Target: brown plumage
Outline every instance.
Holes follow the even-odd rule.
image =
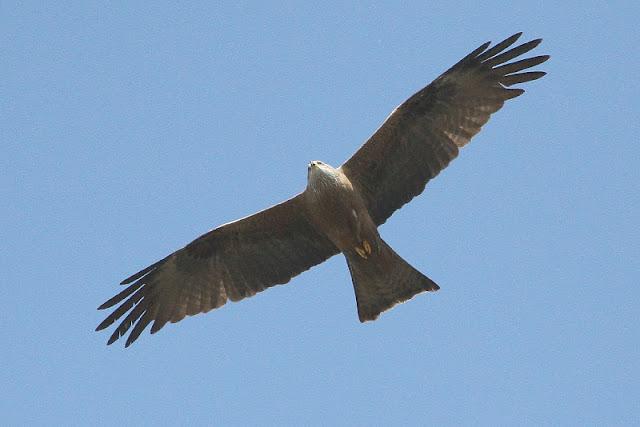
[[[109,339],[109,345],[133,327],[125,345],[130,345],[151,322],[151,333],[155,333],[167,323],[222,306],[227,300],[238,301],[272,286],[285,283],[298,274],[340,252],[344,253],[351,274],[361,321],[374,320],[382,312],[420,292],[438,290],[439,286],[409,265],[382,240],[377,229],[396,210],[423,191],[427,182],[443,169],[506,101],[522,94],[523,89],[508,89],[511,85],[539,79],[545,72],[521,72],[548,60],[548,55],[507,62],[535,48],[541,40],[537,39],[508,50],[522,34],[518,33],[492,47],[485,43],[399,106],[373,135],[350,159],[337,169],[318,161],[309,164],[308,183],[304,192],[284,202],[245,218],[221,226],[201,236],[183,248],[124,280],[125,289],[101,305],[100,310],[119,305],[96,329],[105,329],[126,314]]]

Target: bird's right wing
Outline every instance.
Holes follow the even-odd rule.
[[[126,346],[130,345],[152,321],[151,333],[155,333],[168,322],[178,322],[186,316],[208,311],[221,306],[229,299],[236,301],[249,297],[273,285],[287,283],[292,277],[340,252],[328,239],[316,231],[306,218],[303,196],[299,195],[291,199],[250,216],[221,226],[201,236],[183,248],[126,279],[121,284],[129,286],[98,308],[102,309],[121,304],[98,326],[97,330],[104,329],[129,312],[111,336],[109,345],[120,337],[135,323],[134,327],[127,340]]]
[[[360,191],[368,205],[369,211],[376,224],[383,224],[391,214],[423,191],[427,182],[447,166],[449,162],[457,156],[459,148],[467,144],[488,120],[491,114],[500,109],[506,100],[519,96],[524,90],[506,88],[511,85],[537,79],[543,76],[544,72],[521,72],[548,60],[547,54],[508,63],[507,62],[533,49],[540,43],[540,39],[530,41],[505,52],[519,37],[518,33],[490,48],[489,41],[472,52],[426,87],[415,94],[398,107],[366,143],[346,162],[341,166],[342,170]]]

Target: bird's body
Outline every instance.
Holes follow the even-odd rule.
[[[306,189],[295,197],[257,213],[214,229],[175,252],[124,280],[125,289],[101,305],[100,309],[119,305],[96,329],[104,329],[126,314],[109,339],[109,345],[133,327],[125,346],[133,343],[151,322],[151,333],[157,332],[168,322],[177,322],[185,317],[220,307],[228,300],[237,301],[275,285],[287,283],[291,278],[339,253],[345,256],[355,290],[359,318],[362,322],[376,319],[380,313],[422,292],[439,290],[438,285],[411,266],[390,248],[380,236],[377,227],[386,221],[394,212],[423,191],[427,182],[443,169],[506,101],[522,94],[524,90],[507,88],[512,85],[538,79],[546,73],[535,71],[521,72],[548,60],[546,55],[508,62],[536,47],[541,40],[537,39],[507,50],[520,37],[518,33],[491,47],[486,43],[473,51],[431,83],[401,104],[353,156],[337,169],[316,160],[309,165]]]
[[[306,199],[307,215],[314,227],[323,234],[344,254],[351,274],[355,292],[359,317],[361,321],[375,320],[380,313],[420,292],[438,290],[438,285],[412,267],[392,250],[382,239],[361,195],[341,169],[318,161],[310,162],[307,187],[302,195]]]
[[[349,179],[340,169],[318,161],[310,162],[307,186],[302,196],[307,200],[307,214],[314,226],[331,240],[334,245],[341,251],[354,251],[365,241],[376,244],[378,237],[377,228],[370,217],[364,201]]]

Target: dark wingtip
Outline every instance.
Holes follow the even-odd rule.
[[[524,43],[521,45],[513,49],[521,49],[524,51],[521,53],[525,53],[537,47],[544,40],[541,38],[537,38]]]
[[[151,329],[150,330],[150,334],[153,334],[157,333],[160,329],[162,329],[166,322],[158,322],[156,319],[152,325]]]
[[[120,336],[115,333],[108,339],[107,345],[111,345],[112,344],[120,338]]]
[[[96,327],[96,331],[100,331],[107,328],[109,326],[114,323],[115,319],[113,315],[113,314],[106,318]]]
[[[477,57],[479,55],[484,52],[491,43],[490,41],[487,41],[474,50],[462,59],[461,62]]]
[[[507,87],[511,86],[515,84],[528,82],[531,81],[536,80],[546,75],[546,72],[538,71],[532,72],[527,72],[515,74],[511,74],[504,77],[500,79],[500,83]]]
[[[495,55],[514,44],[518,40],[522,34],[522,31],[509,37],[493,46],[489,49],[481,53],[477,58],[481,62]]]
[[[487,41],[477,48],[474,52],[475,52],[479,53],[484,51],[485,50],[490,46],[492,42],[491,41]]]
[[[129,284],[134,281],[144,276],[168,260],[173,254],[162,259],[132,275],[120,282],[120,285],[124,285]]]
[[[513,43],[519,39],[523,34],[523,32],[519,32],[515,33],[506,39],[505,41],[509,41],[509,42]]]
[[[127,348],[137,340],[139,336],[141,331],[137,333],[134,332],[136,332],[135,329],[129,335],[127,339],[124,347]]]
[[[492,68],[501,64],[505,64],[512,59],[524,54],[530,51],[539,45],[542,39],[535,39],[517,46],[490,58],[486,59],[484,64]],[[492,52],[493,55],[499,52]]]
[[[523,89],[504,89],[505,93],[506,91],[506,95],[505,99],[512,99],[517,97],[523,94],[526,91]]]
[[[98,310],[101,310],[112,307],[125,299],[135,292],[140,293],[139,289],[143,284],[139,282],[132,285],[127,288],[111,298],[98,307]],[[130,300],[124,303],[125,305],[133,300]],[[138,301],[137,300],[134,295],[134,301]]]
[[[106,318],[105,321],[101,322],[96,328],[95,331],[97,332],[102,330],[109,326],[109,324],[105,324]]]
[[[542,42],[542,38],[537,38],[539,39],[535,39],[523,44],[522,46],[526,46],[527,50],[528,51],[532,50],[538,46]]]
[[[134,336],[133,331],[129,336],[126,342],[124,347],[127,348],[135,342],[136,342],[140,334],[141,333],[139,333],[135,335]]]
[[[125,279],[120,282],[120,285],[126,285],[131,283],[139,278],[145,274],[147,269],[143,270],[142,270],[139,272],[134,274]]]
[[[137,322],[129,335],[127,340],[124,347],[127,347],[137,340],[142,333],[153,319],[152,312],[150,311],[146,311],[142,316]]]
[[[514,43],[522,36],[523,32],[518,32],[510,36],[502,42],[498,43],[501,44],[505,44],[508,46]]]

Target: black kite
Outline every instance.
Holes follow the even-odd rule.
[[[120,304],[96,329],[101,331],[129,312],[113,333],[108,343],[112,343],[134,326],[126,342],[126,347],[136,340],[144,329],[152,322],[151,333],[157,332],[168,322],[178,322],[185,317],[220,307],[228,300],[239,301],[274,285],[287,283],[291,278],[341,252],[346,258],[354,286],[360,322],[374,320],[382,312],[424,291],[436,291],[438,285],[409,265],[383,241],[377,230],[394,212],[423,191],[427,182],[444,169],[505,101],[521,95],[525,90],[507,87],[542,77],[546,73],[538,71],[522,72],[547,60],[547,55],[506,63],[534,48],[542,41],[537,39],[507,50],[520,37],[520,32],[490,48],[487,42],[469,54],[430,84],[400,105],[364,145],[345,163],[337,169],[318,161],[309,163],[307,187],[303,192],[284,202],[250,216],[221,226],[201,236],[183,248],[126,279],[121,284],[129,286],[98,308],[103,309]]]

